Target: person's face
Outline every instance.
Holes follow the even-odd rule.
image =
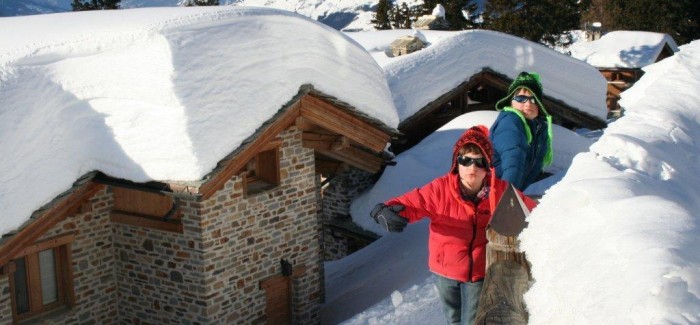
[[[532,93],[527,89],[521,88],[515,93],[514,98],[517,96],[525,96],[529,98],[523,103],[517,101],[513,98],[511,103],[512,107],[523,113],[524,117],[531,120],[537,117],[539,113],[539,109],[538,105],[534,103],[534,97]],[[528,99],[532,98],[533,100]]]
[[[483,154],[477,153],[466,153],[461,157],[467,157],[462,161],[467,161],[468,166],[463,165],[462,163],[458,163],[458,170],[461,182],[467,189],[475,191],[481,189],[482,184],[485,177],[487,173],[488,165],[483,165],[483,167],[478,167],[476,162],[473,161],[473,159],[482,159],[485,163],[487,159],[483,159]],[[468,160],[472,159],[472,161]]]

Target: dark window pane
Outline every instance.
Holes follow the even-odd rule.
[[[22,258],[15,261],[17,269],[14,274],[14,286],[17,309],[18,315],[29,311],[29,293],[27,279],[26,264],[26,260]]]

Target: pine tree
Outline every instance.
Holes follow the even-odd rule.
[[[379,0],[376,11],[373,15],[371,22],[377,30],[384,30],[391,29],[391,26],[389,16],[389,12],[391,8],[391,4],[389,0]]]
[[[413,23],[415,20],[413,16],[413,13],[406,3],[402,3],[399,9],[398,9],[401,13],[402,20],[401,20],[400,24],[401,28],[407,29],[411,28]]]
[[[119,9],[119,5],[122,0],[87,0],[83,1],[79,0],[73,0],[71,6],[73,11],[99,10],[112,9]]]
[[[184,5],[188,7],[195,6],[218,6],[220,5],[219,0],[186,0],[185,4]]]
[[[678,0],[674,1],[652,0],[627,1],[621,0],[590,0],[592,4],[583,15],[584,22],[600,21],[605,30],[633,30],[657,32],[668,34],[674,38],[678,44],[684,44],[700,37],[700,1],[694,0]]]
[[[518,36],[535,42],[539,42],[550,46],[559,45],[566,45],[572,41],[568,38],[562,39],[561,35],[568,31],[579,28],[581,3],[577,0],[491,0],[486,3],[483,28],[499,31]]]

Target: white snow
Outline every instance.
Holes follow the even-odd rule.
[[[393,30],[389,31],[346,33],[365,47],[385,70],[394,101],[401,121],[410,117],[430,102],[458,86],[486,68],[513,79],[522,71],[533,71],[540,74],[545,94],[598,118],[605,120],[607,113],[605,101],[607,88],[607,82],[596,68],[536,43],[521,38],[498,32],[483,30],[474,30],[457,32],[433,31],[422,31],[431,45],[425,49],[403,56],[389,58],[386,54],[389,43],[400,36],[410,35],[411,30]]]
[[[700,168],[697,163],[700,150],[700,85],[700,40],[684,46],[672,57],[646,67],[643,78],[622,95],[621,105],[626,108],[626,115],[610,125],[588,151],[577,154],[564,176],[561,172],[554,176],[558,183],[545,179],[540,189],[551,186],[528,218],[529,226],[520,237],[522,246],[532,264],[533,283],[524,298],[530,315],[529,324],[700,324],[700,216],[697,212],[700,208]],[[445,323],[432,275],[427,271],[427,221],[408,226],[403,233],[385,235],[368,247],[340,260],[326,263],[327,301],[322,313],[325,324],[436,324]],[[366,207],[419,185],[448,169],[446,158],[451,144],[459,134],[459,130],[443,130],[435,133],[412,149],[397,156],[398,166],[388,168],[377,185],[353,203],[353,219],[369,219]],[[488,123],[486,119],[468,117],[471,113],[459,118],[458,128],[463,129],[474,123]],[[555,155],[567,145],[561,134],[555,135]],[[395,289],[402,294],[402,302],[397,308],[392,305]],[[444,142],[435,140],[446,132]]]
[[[588,42],[584,41],[576,43],[570,47],[572,57],[579,59],[593,66],[601,68],[641,68],[654,63],[665,46],[668,46],[672,51],[676,52],[678,48],[673,38],[666,34],[661,33],[638,31],[612,31],[602,36],[599,40]]]
[[[0,233],[10,232],[26,220],[32,211],[68,188],[82,174],[97,169],[116,177],[134,180],[197,180],[296,94],[301,84],[309,83],[393,127],[424,100],[454,86],[485,66],[512,77],[521,69],[541,72],[546,94],[578,107],[590,107],[597,117],[604,113],[604,81],[593,75],[594,68],[514,37],[490,32],[424,32],[432,47],[404,57],[379,59],[390,41],[411,31],[393,31],[353,35],[373,56],[343,35],[313,21],[288,12],[257,8],[216,7],[212,8],[164,8],[0,18],[0,148],[0,208],[3,212]],[[700,186],[698,161],[700,141],[700,41],[694,41],[664,61],[644,67],[645,76],[621,96],[626,115],[609,126],[596,143],[560,128],[554,129],[555,159],[552,177],[529,187],[527,194],[545,194],[520,239],[532,265],[534,281],[525,297],[532,324],[700,324]],[[427,269],[427,222],[422,220],[399,234],[386,234],[370,246],[340,260],[325,264],[326,302],[322,310],[323,324],[439,324],[445,322],[431,273]],[[353,218],[363,227],[377,231],[367,213],[372,205],[423,184],[448,170],[452,145],[463,130],[474,124],[491,125],[495,112],[474,112],[459,117],[398,157],[398,166],[388,167],[377,184],[352,203]],[[401,102],[399,115],[395,112],[394,101]]]
[[[0,156],[7,157],[0,162],[1,175],[0,204],[4,213],[0,230],[3,234],[16,228],[36,209],[69,188],[78,177],[93,170],[99,170],[111,176],[136,181],[160,180],[193,181],[200,179],[297,94],[302,84],[313,84],[317,90],[340,99],[391,127],[396,127],[398,120],[383,72],[365,50],[338,31],[294,13],[272,9],[232,7],[200,7],[196,8],[154,8],[41,15],[0,19],[0,103]]]

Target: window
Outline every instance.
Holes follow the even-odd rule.
[[[69,245],[73,238],[72,234],[41,242],[26,248],[20,253],[20,257],[13,260],[14,266],[14,271],[10,273],[10,283],[13,311],[15,322],[27,319],[64,306],[72,306],[74,300],[73,295]]]
[[[246,163],[244,175],[244,190],[247,195],[258,193],[268,190],[277,186],[280,184],[279,148],[272,149],[259,152],[254,158]]]

